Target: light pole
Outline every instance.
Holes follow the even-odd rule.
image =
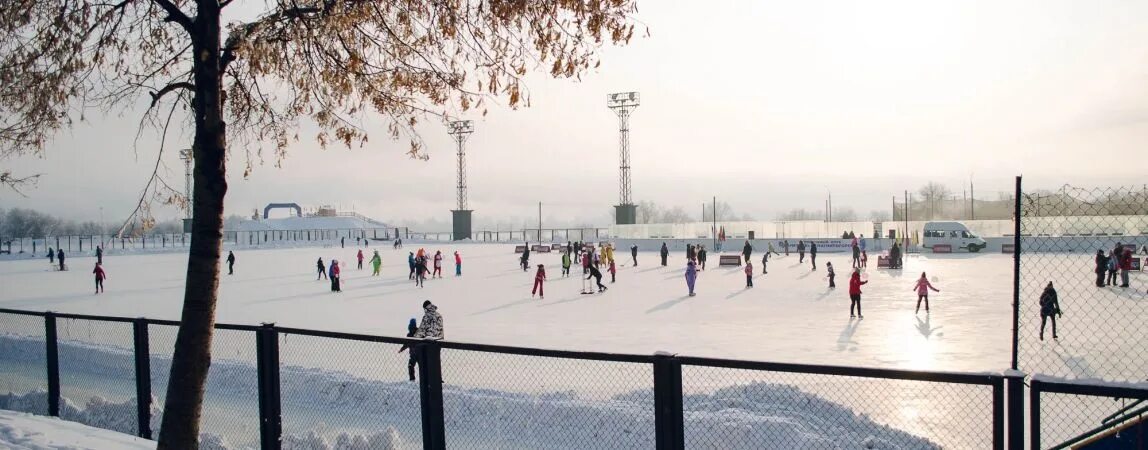
[[[453,240],[471,239],[472,210],[468,210],[467,199],[467,189],[465,155],[465,141],[474,130],[472,121],[468,120],[448,122],[448,132],[455,140],[457,147],[457,209],[452,211]]]
[[[615,112],[619,120],[620,183],[619,188],[619,203],[616,207],[616,224],[636,224],[636,207],[633,203],[631,196],[630,152],[629,143],[629,118],[631,114],[640,104],[640,96],[638,92],[611,93],[607,97],[607,106]]]
[[[106,227],[104,222],[103,207],[101,206],[99,207],[100,219],[100,224],[101,248],[105,245],[104,236],[106,233]]]
[[[185,209],[185,217],[183,220],[183,232],[187,233],[191,232],[192,215],[192,207],[193,203],[192,196],[192,165],[194,158],[193,153],[191,149],[184,149],[179,151],[179,158],[185,163],[185,198],[186,202]]]

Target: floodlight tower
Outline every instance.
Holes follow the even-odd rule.
[[[194,159],[193,154],[191,149],[184,149],[179,151],[179,158],[185,163],[185,197],[186,201],[185,216],[183,220],[183,229],[184,233],[191,233],[192,213],[192,164]]]
[[[616,214],[616,224],[636,224],[636,207],[631,198],[630,150],[629,145],[629,118],[631,114],[640,104],[639,92],[609,93],[607,99],[607,106],[615,112],[619,120],[620,181],[619,192],[619,204],[615,206]]]
[[[473,131],[473,123],[469,120],[453,121],[448,123],[448,132],[454,139],[457,145],[457,209],[452,211],[453,240],[471,239],[472,227],[472,210],[468,210],[465,156],[465,142]]]

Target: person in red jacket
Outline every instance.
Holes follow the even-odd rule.
[[[854,318],[854,307],[856,307],[856,317],[863,318],[861,311],[861,285],[867,284],[869,281],[862,281],[860,277],[860,273],[859,269],[854,269],[849,284],[849,294],[851,302],[850,317]]]
[[[97,262],[92,273],[95,275],[95,279],[96,295],[104,291],[104,287],[103,285],[106,278],[106,274],[100,262]]]
[[[915,314],[919,313],[921,301],[924,300],[927,315],[929,312],[929,305],[928,294],[929,290],[936,292],[940,291],[933,286],[932,286],[927,277],[925,272],[922,272],[921,276],[913,289],[917,292],[918,298]]]
[[[535,275],[535,279],[532,291],[532,299],[536,293],[540,299],[544,298],[543,284],[546,279],[546,275],[544,265],[539,264]]]
[[[1123,249],[1122,255],[1119,260],[1119,264],[1121,280],[1121,288],[1129,288],[1129,272],[1132,268],[1132,250],[1128,249]]]
[[[362,250],[360,248],[357,253],[357,267],[358,271],[363,269],[363,265],[364,257]]]
[[[454,253],[455,265],[456,267],[455,276],[461,276],[461,266],[462,262],[460,254],[457,250]]]
[[[611,283],[614,283],[616,279],[616,267],[614,259],[610,259],[609,264],[608,271],[610,272],[611,276]]]

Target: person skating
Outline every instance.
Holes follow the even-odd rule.
[[[418,348],[409,346],[404,343],[398,351],[400,353],[410,348],[411,352],[409,353],[408,364],[408,373],[410,381],[416,381],[415,368],[418,363],[418,359],[420,355]],[[406,336],[409,338],[415,337],[418,329],[415,318],[410,318],[408,325],[408,332]]]
[[[616,266],[614,261],[610,259],[609,263],[608,270],[611,275],[611,283],[615,283],[616,279]]]
[[[585,279],[589,280],[593,277],[598,288],[598,292],[600,293],[608,289],[606,286],[602,284],[601,280],[603,275],[597,267],[592,264],[589,268],[589,276]]]
[[[836,287],[835,284],[835,272],[833,266],[831,262],[826,262],[827,272],[827,277],[829,281],[828,287],[832,289]]]
[[[417,257],[415,263],[415,276],[416,286],[421,287],[419,288],[425,287],[425,280],[429,271],[427,265],[426,256],[422,257]]]
[[[695,253],[694,246],[691,244],[687,244],[686,249],[686,254],[687,260],[695,260]]]
[[[1124,249],[1122,256],[1120,259],[1121,283],[1121,288],[1129,288],[1129,273],[1132,268],[1132,251],[1129,249]]]
[[[1056,320],[1057,316],[1063,316],[1059,307],[1058,298],[1056,291],[1053,286],[1053,282],[1050,281],[1042,293],[1040,297],[1039,303],[1041,307],[1040,311],[1041,317],[1040,340],[1044,340],[1044,334],[1046,323],[1051,318],[1053,339],[1058,339]]]
[[[524,251],[521,256],[520,260],[520,264],[524,272],[528,271],[530,252],[529,243],[527,243]]]
[[[928,291],[931,290],[935,292],[940,292],[939,290],[932,286],[927,277],[925,272],[922,272],[921,276],[913,289],[917,292],[918,298],[915,314],[919,312],[921,301],[924,300],[926,311],[926,313],[929,313],[929,306]]]
[[[706,266],[707,252],[704,246],[700,246],[697,255],[697,259],[700,265],[700,269],[704,271]]]
[[[359,249],[356,256],[357,260],[357,270],[363,270],[364,255],[361,249]]]
[[[571,258],[569,252],[564,252],[562,256],[562,276],[566,278],[569,274],[572,263]]]
[[[744,261],[748,264],[750,263],[751,259],[750,259],[752,254],[753,248],[748,240],[747,240],[743,246],[742,252]]]
[[[1095,258],[1095,267],[1094,271],[1096,275],[1096,281],[1095,283],[1097,287],[1104,287],[1106,283],[1106,279],[1105,275],[1107,271],[1109,260],[1102,249],[1098,249]]]
[[[331,292],[341,292],[341,287],[340,283],[341,271],[337,260],[333,259],[332,258],[331,262],[328,275],[331,283]]]
[[[432,278],[442,278],[442,263],[443,257],[440,250],[436,252],[433,258],[433,269]]]
[[[535,276],[534,283],[532,291],[532,299],[536,293],[540,299],[544,299],[544,294],[543,285],[546,280],[546,276],[545,269],[543,264],[537,264],[537,270]]]
[[[861,254],[859,245],[852,245],[852,267],[856,268],[860,268],[861,266],[860,256]]]
[[[771,242],[767,242],[767,247],[766,256],[771,253],[777,256],[781,256],[780,255],[775,249]]]
[[[409,274],[408,279],[413,280],[415,279],[416,271],[416,257],[414,252],[409,252],[408,259],[409,270]]]
[[[668,248],[665,242],[663,242],[660,251],[661,260],[661,264],[663,267],[667,266],[667,260],[669,252]]]
[[[868,283],[868,281],[862,281],[860,277],[860,273],[859,269],[854,269],[850,279],[849,288],[849,294],[851,302],[850,313],[850,317],[854,318],[854,308],[856,308],[856,318],[863,318],[861,311],[861,294],[862,296],[861,286]]]
[[[454,252],[455,264],[455,269],[456,267],[455,276],[462,276],[461,269],[462,261],[460,253],[457,251]]]
[[[688,261],[687,266],[685,272],[685,279],[688,289],[689,293],[688,295],[692,297],[696,295],[695,290],[695,284],[697,276],[697,269],[695,263],[692,261]]]
[[[321,257],[317,261],[317,267],[318,275],[316,279],[318,282],[318,280],[327,278],[327,274],[326,267]]]
[[[582,252],[582,259],[581,263],[583,270],[583,275],[589,274],[589,269],[591,266],[591,255],[587,252]]]
[[[771,252],[767,251],[763,253],[762,263],[763,275],[767,274],[767,266],[770,254],[770,253]]]
[[[95,293],[98,294],[104,291],[104,281],[106,278],[106,274],[100,262],[97,262],[92,273],[94,274],[95,282]]]
[[[746,277],[746,288],[753,288],[753,283],[752,279],[753,277],[753,267],[751,261],[747,260],[745,266],[744,270]]]
[[[799,263],[803,263],[804,262],[805,252],[806,248],[804,242],[799,240],[799,241],[796,247],[797,251],[799,255]]]
[[[65,255],[62,249],[57,249],[57,261],[59,265],[59,271],[66,271],[65,259]]]
[[[811,242],[809,248],[809,254],[811,259],[812,267],[812,271],[816,271],[817,267],[816,262],[817,250],[817,246],[815,242]]]
[[[345,248],[345,239],[346,238],[342,237],[340,239],[341,248]]]
[[[638,247],[635,243],[631,247],[631,253],[634,267],[638,266],[637,258],[638,252]]]
[[[232,251],[229,251],[229,255],[226,259],[226,261],[228,265],[228,275],[232,275],[233,273],[233,269],[236,259]]]
[[[1105,286],[1117,286],[1117,277],[1119,262],[1119,255],[1114,251],[1110,251],[1107,257],[1107,276],[1105,280]]]
[[[47,251],[49,261],[50,265],[55,265],[55,251],[50,246]]]
[[[375,250],[372,257],[370,261],[373,269],[372,276],[376,276],[380,275],[381,263],[381,256],[379,255],[378,250]]]
[[[97,246],[96,248],[96,252],[97,262],[102,264],[102,260],[103,254],[102,246]]]
[[[889,263],[890,269],[900,269],[902,264],[901,255],[901,251],[899,243],[894,242],[889,252]]]
[[[867,267],[867,253],[866,251],[867,247],[866,240],[863,233],[859,240],[861,255],[861,267],[863,268]]]

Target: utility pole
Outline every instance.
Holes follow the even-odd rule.
[[[538,227],[539,231],[538,240],[540,244],[542,240],[542,202],[539,202],[538,207]]]
[[[975,220],[975,192],[973,189],[973,183],[970,179],[970,206],[971,220]]]

